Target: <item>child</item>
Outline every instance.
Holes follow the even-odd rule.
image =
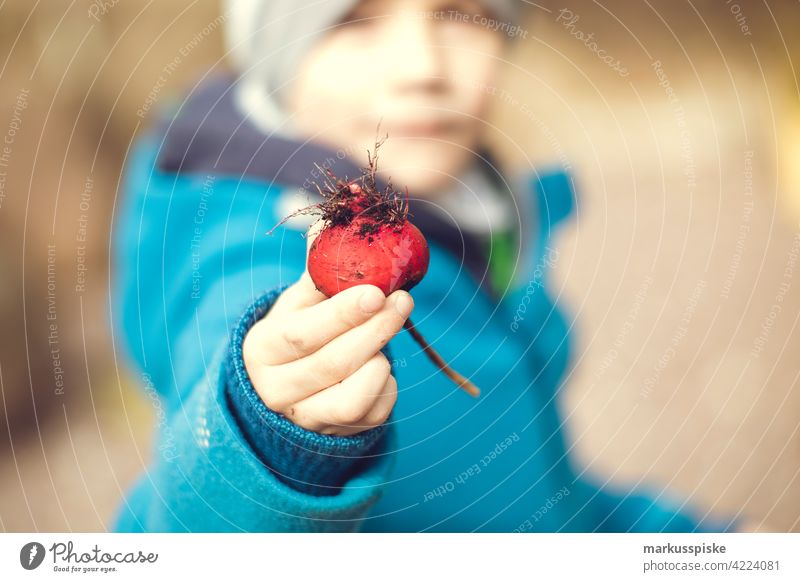
[[[546,291],[547,270],[559,259],[550,242],[553,228],[569,216],[574,204],[570,178],[559,172],[541,172],[512,182],[481,144],[494,75],[518,29],[519,3],[514,0],[324,0],[230,0],[227,22],[229,50],[240,75],[208,80],[190,93],[175,115],[140,141],[127,172],[127,198],[119,219],[116,323],[146,384],[157,391],[164,403],[153,464],[122,504],[115,526],[118,531],[296,531],[673,532],[734,530],[734,521],[714,522],[663,491],[640,489],[631,493],[593,482],[572,460],[557,399],[571,360],[567,322]],[[431,261],[427,277],[412,291],[385,296],[372,286],[358,286],[328,300],[316,290],[305,270],[308,220],[291,219],[268,237],[265,233],[291,211],[314,201],[315,163],[341,177],[357,178],[375,141],[378,123],[389,138],[380,150],[381,175],[410,190],[413,219],[430,241]],[[414,322],[449,363],[483,390],[478,400],[470,397],[439,373],[401,326],[413,308]]]

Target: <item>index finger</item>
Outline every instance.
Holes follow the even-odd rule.
[[[368,320],[384,306],[386,299],[382,291],[377,287],[370,285],[360,285],[348,289],[327,300],[295,312],[283,314],[270,320],[268,324],[260,322],[253,326],[250,332],[259,348],[262,364],[275,365],[297,360],[314,352],[335,338]]]

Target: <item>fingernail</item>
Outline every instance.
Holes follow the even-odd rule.
[[[374,313],[381,309],[385,301],[385,297],[379,289],[371,288],[362,293],[359,299],[359,306],[362,312],[369,314]]]
[[[408,293],[399,293],[395,301],[395,306],[397,310],[403,318],[407,318],[410,314],[413,308],[414,304],[412,299]]]

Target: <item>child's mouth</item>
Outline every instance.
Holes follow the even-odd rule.
[[[450,122],[442,120],[432,120],[428,121],[400,123],[392,129],[394,137],[435,137],[449,132],[453,129],[454,124]]]

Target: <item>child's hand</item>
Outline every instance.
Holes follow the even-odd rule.
[[[380,289],[371,285],[360,285],[346,290],[330,298],[319,292],[306,271],[298,281],[284,291],[264,318],[255,324],[246,335],[243,346],[244,362],[255,389],[268,407],[282,414],[301,427],[326,434],[351,435],[381,425],[388,417],[397,399],[397,385],[389,362],[380,350],[401,328],[413,309],[413,300],[407,292],[399,290],[386,297]],[[313,226],[308,238],[309,247],[313,239]]]

